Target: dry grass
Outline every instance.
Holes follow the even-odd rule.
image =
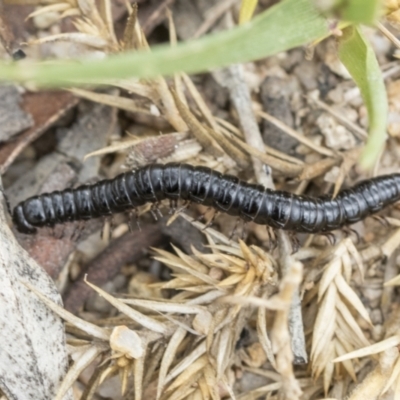
[[[354,400],[374,399],[388,393],[400,400],[400,370],[398,322],[394,316],[387,324],[384,334],[377,334],[369,315],[368,299],[361,295],[369,267],[378,268],[382,260],[390,258],[400,244],[400,234],[369,224],[377,233],[375,243],[367,249],[349,238],[338,239],[336,245],[311,237],[307,238],[298,252],[290,255],[284,247],[267,249],[268,240],[265,230],[253,226],[248,229],[261,245],[248,245],[243,241],[232,240],[220,232],[177,213],[174,218],[187,218],[207,236],[210,253],[203,253],[193,248],[191,256],[175,247],[173,252],[154,248],[152,256],[171,271],[170,279],[150,286],[160,296],[144,299],[110,294],[86,282],[118,311],[117,317],[89,322],[75,317],[38,294],[49,307],[67,321],[71,356],[74,361],[59,392],[58,399],[79,379],[85,382],[79,399],[93,399],[99,387],[118,375],[122,398],[175,400],[184,399],[293,399],[348,398]],[[335,191],[339,189],[344,179],[357,160],[359,148],[338,152],[294,131],[267,114],[260,112],[259,116],[272,122],[316,154],[313,162],[306,163],[269,147],[256,149],[247,144],[241,131],[230,122],[214,116],[189,76],[182,74],[169,81],[161,77],[153,81],[123,80],[104,81],[97,84],[115,87],[135,95],[123,96],[97,92],[92,88],[70,90],[78,96],[127,111],[162,119],[170,124],[174,132],[129,138],[88,156],[132,150],[127,161],[128,166],[146,164],[150,158],[138,156],[139,148],[167,138],[174,142],[168,154],[160,153],[158,161],[187,161],[223,171],[249,172],[253,156],[285,177],[299,176],[307,183],[338,166]],[[78,33],[60,34],[35,40],[34,45],[62,39],[85,46],[92,52],[112,53],[134,48],[151,50],[137,20],[137,9],[133,7],[127,22],[123,41],[117,41],[111,18],[111,1],[102,0],[98,9],[93,1],[52,1],[35,11],[31,16],[57,11],[61,18],[73,16]],[[293,297],[300,291],[308,353],[310,358],[308,367],[295,365],[291,337],[291,311]],[[246,389],[240,380],[244,377],[250,381],[261,377],[264,384]],[[241,346],[243,331],[250,332],[251,342]],[[170,15],[171,46],[176,42],[173,23]],[[400,276],[390,281],[387,285],[399,285]],[[89,379],[82,379],[85,370],[93,371]],[[391,218],[390,223],[398,226],[398,220]],[[399,315],[398,309],[393,309],[393,316]],[[360,127],[355,134],[365,134]]]

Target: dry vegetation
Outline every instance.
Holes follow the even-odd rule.
[[[400,399],[399,312],[397,291],[400,236],[400,213],[395,207],[385,211],[385,222],[368,219],[352,227],[355,231],[335,232],[335,243],[320,235],[299,235],[300,249],[293,253],[293,237],[252,224],[235,226],[237,221],[193,205],[181,204],[172,212],[167,203],[158,209],[140,208],[142,232],[128,233],[128,222],[122,217],[113,222],[111,237],[121,246],[107,247],[106,232],[100,239],[98,224],[86,235],[62,231],[57,239],[69,247],[55,278],[66,299],[67,312],[30,287],[46,304],[66,321],[68,350],[73,361],[56,397],[61,400],[72,385],[75,399],[249,399]],[[86,119],[76,130],[69,127],[88,112],[94,113],[93,103],[111,106],[124,112],[111,112],[107,123],[95,129],[108,131],[94,151],[85,146],[86,162],[96,162],[103,176],[114,176],[123,168],[132,168],[154,162],[175,161],[203,165],[275,188],[298,193],[319,194],[333,192],[369,176],[355,167],[367,132],[366,110],[359,92],[336,56],[335,38],[329,38],[310,50],[296,49],[265,60],[192,77],[182,73],[168,79],[161,77],[153,80],[119,79],[97,82],[97,86],[74,88],[69,91],[83,100],[80,113],[60,122],[62,135],[79,138],[79,129],[95,122]],[[213,29],[227,29],[238,15],[235,1],[203,2],[164,2],[150,8],[143,28],[137,15],[145,1],[128,8],[117,23],[113,18],[111,1],[48,1],[30,14],[37,28],[26,50],[31,57],[40,57],[39,50],[48,55],[62,57],[72,54],[101,58],[110,53],[146,49],[162,35],[174,46],[178,37],[185,40]],[[373,174],[399,172],[399,84],[400,70],[392,43],[377,30],[365,29],[374,46],[386,81],[390,108],[387,146]],[[4,175],[12,196],[19,191],[9,183],[22,171],[33,168],[42,152],[30,145]],[[35,250],[40,242],[52,254],[59,251],[53,243],[54,231],[42,231],[34,246],[25,237],[18,238],[36,260],[42,260]],[[101,296],[79,299],[83,285]],[[94,268],[105,268],[106,279],[97,276]],[[169,218],[150,219],[160,211]],[[263,165],[268,165],[274,174],[267,173]],[[382,23],[381,32],[389,33]],[[95,119],[105,112],[102,107]],[[204,15],[191,14],[196,10]]]

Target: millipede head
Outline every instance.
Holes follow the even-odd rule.
[[[25,215],[24,214],[23,207],[21,204],[14,208],[13,215],[13,222],[19,232],[27,234],[33,234],[37,232],[37,229],[29,223],[26,219]]]

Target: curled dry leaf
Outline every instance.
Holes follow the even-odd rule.
[[[186,138],[187,134],[173,133],[161,135],[156,137],[136,138],[129,139],[122,142],[118,142],[116,143],[101,149],[90,153],[85,156],[85,160],[90,157],[103,155],[111,153],[124,151],[128,153],[126,161],[126,167],[129,168],[148,164],[157,160],[168,156],[175,151],[181,141]]]

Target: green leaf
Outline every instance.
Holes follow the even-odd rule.
[[[372,24],[376,22],[383,4],[382,0],[332,0],[327,2],[324,0],[314,0],[316,6],[325,16],[333,17],[346,22],[366,24]]]
[[[369,136],[360,159],[360,165],[365,168],[371,168],[376,161],[384,147],[386,139],[386,131],[388,111],[388,102],[383,77],[377,60],[374,52],[371,46],[365,39],[359,29],[353,26],[347,28],[343,31],[343,35],[339,40],[339,57],[350,73],[360,90],[364,102],[367,108],[369,121]]]
[[[369,24],[373,24],[377,19],[379,15],[379,11],[382,5],[382,0],[352,0],[350,1],[344,1],[342,5],[339,9],[340,16],[343,20],[355,23]]]
[[[21,63],[10,65],[0,64],[0,80],[30,81],[43,86],[51,86],[72,85],[72,80],[84,83],[89,83],[90,79],[139,77],[144,78],[151,78],[160,75],[169,75],[182,71],[194,73],[237,63],[260,59],[273,54],[308,43],[328,33],[328,26],[325,19],[321,17],[312,4],[311,0],[284,0],[253,19],[248,23],[230,30],[210,35],[200,39],[186,42],[174,47],[164,46],[155,46],[152,52],[132,52],[111,56],[104,60],[73,62],[59,64]]]

